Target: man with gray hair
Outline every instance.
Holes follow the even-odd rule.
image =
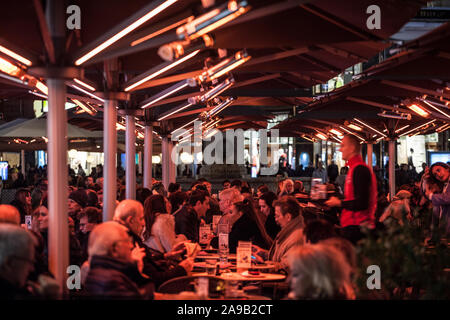
[[[171,252],[165,253],[156,252],[144,244],[141,235],[145,225],[144,214],[144,209],[141,203],[135,200],[123,200],[116,208],[113,220],[124,226],[128,229],[128,234],[132,237],[133,243],[133,255],[137,257],[141,255],[143,263],[143,273],[151,279],[157,287],[166,281],[176,277],[185,276],[193,269],[193,260],[189,258],[182,261],[174,265],[164,265],[168,259],[176,259],[180,257],[183,251],[178,245]]]
[[[9,223],[15,225],[20,225],[20,214],[16,207],[15,207],[11,205],[0,205],[0,223]]]
[[[0,223],[0,299],[23,299],[32,298],[32,294],[25,288],[25,286],[29,273],[34,270],[34,256],[35,252],[34,245],[34,240],[31,234],[22,228],[8,223]]]
[[[88,252],[89,252],[90,262],[89,272],[85,282],[85,288],[87,296],[91,297],[113,299],[117,298],[124,299],[141,299],[145,298],[149,299],[153,298],[154,287],[150,280],[141,274],[138,266],[139,262],[135,258],[132,253],[134,246],[132,239],[128,234],[128,228],[115,222],[110,221],[96,226],[90,234]]]

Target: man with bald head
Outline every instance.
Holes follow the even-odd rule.
[[[11,205],[0,205],[0,223],[8,223],[16,225],[20,225],[20,214],[16,207],[15,207]]]
[[[113,220],[126,227],[130,236],[132,237],[134,250],[134,255],[139,255],[143,256],[143,273],[150,277],[157,287],[166,281],[176,277],[185,276],[193,269],[193,260],[189,258],[182,261],[174,266],[165,265],[162,260],[175,259],[181,255],[182,251],[176,251],[181,248],[175,247],[172,252],[164,253],[156,252],[144,244],[142,240],[141,235],[145,225],[143,204],[135,200],[123,200],[116,208]]]
[[[90,235],[88,248],[90,260],[89,272],[85,282],[85,289],[88,296],[105,299],[122,299],[126,298],[131,299],[153,298],[154,285],[141,274],[138,267],[138,262],[135,258],[132,253],[134,246],[132,239],[129,235],[126,227],[114,222],[106,222],[95,227]],[[141,284],[145,285],[140,288]]]
[[[361,231],[361,227],[365,227],[371,229],[375,228],[375,214],[377,203],[377,185],[375,176],[370,168],[364,162],[361,155],[361,144],[357,137],[353,135],[345,135],[340,146],[340,150],[342,154],[342,158],[347,161],[349,167],[349,171],[346,178],[344,194],[345,197],[343,201],[335,197],[331,197],[325,204],[331,207],[343,207],[340,222],[342,229],[342,235],[351,241],[355,244],[364,236]]]

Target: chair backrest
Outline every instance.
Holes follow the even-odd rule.
[[[206,275],[204,276],[187,276],[179,277],[171,279],[160,285],[157,292],[162,293],[174,294],[179,293],[183,291],[195,291],[195,283],[196,279],[203,277],[209,279],[209,293],[214,292],[221,291],[217,288],[226,281],[218,277],[210,275]]]

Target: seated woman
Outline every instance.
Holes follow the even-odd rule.
[[[148,197],[144,204],[144,209],[145,229],[143,233],[143,239],[145,244],[149,247],[163,253],[170,252],[175,244],[187,240],[183,235],[176,236],[175,231],[175,221],[173,216],[169,214],[171,206],[168,200],[162,195],[157,194]]]
[[[294,299],[335,299],[346,300],[355,299],[354,290],[351,281],[351,274],[352,270],[350,266],[347,262],[342,252],[330,245],[320,244],[312,245],[309,244],[299,247],[289,255],[290,279],[291,292],[289,294],[289,298]]]
[[[267,234],[262,224],[258,218],[251,203],[246,199],[243,200],[245,201],[234,203],[232,207],[232,216],[236,219],[233,224],[229,236],[229,247],[230,253],[235,253],[238,245],[239,241],[252,241],[252,243],[263,248],[268,248],[271,246],[272,240]],[[217,237],[211,240],[211,245],[216,248],[218,244],[218,239]]]

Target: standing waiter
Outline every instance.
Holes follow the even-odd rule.
[[[345,197],[343,201],[336,197],[331,197],[325,204],[330,207],[342,207],[340,222],[342,229],[342,236],[346,238],[355,244],[359,240],[365,236],[361,231],[361,227],[365,227],[371,229],[375,228],[375,214],[377,203],[377,185],[375,176],[370,168],[364,162],[361,155],[361,145],[358,139],[353,135],[346,135],[343,139],[340,148],[342,154],[342,158],[347,161],[349,168],[345,183],[344,194]]]

